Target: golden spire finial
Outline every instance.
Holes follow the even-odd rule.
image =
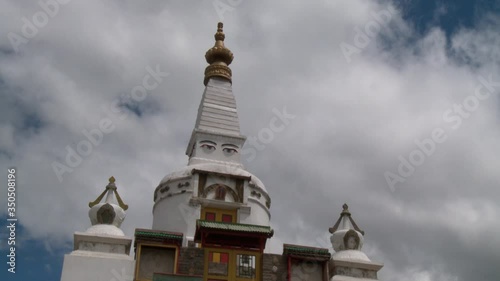
[[[223,31],[223,23],[219,22],[217,27],[217,31],[214,37],[216,41],[214,46],[206,52],[205,56],[206,60],[210,65],[205,69],[205,73],[204,84],[207,85],[209,78],[215,76],[225,78],[231,82],[231,78],[232,74],[231,69],[227,66],[231,64],[234,57],[232,52],[224,46],[225,35]]]
[[[109,179],[109,183],[114,183],[115,181],[114,175],[113,177],[112,175]]]
[[[214,37],[216,41],[224,41],[225,37],[225,34],[223,32],[223,24],[224,23],[220,22],[218,24],[217,32],[214,36]]]

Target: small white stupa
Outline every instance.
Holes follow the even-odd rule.
[[[333,227],[328,230],[332,233],[331,240],[332,245],[335,252],[331,257],[329,269],[331,281],[362,281],[377,280],[377,273],[384,265],[380,263],[372,262],[361,249],[364,241],[364,232],[356,224],[352,218],[347,205],[345,203],[339,218]]]
[[[69,254],[65,255],[61,279],[61,281],[68,281],[101,280],[105,281],[116,280],[132,280],[134,265],[133,257],[129,256],[132,240],[132,238],[126,237],[120,228],[121,224],[124,220],[128,206],[124,204],[117,191],[114,177],[111,177],[108,184],[102,194],[94,201],[89,203],[89,215],[92,226],[88,228],[85,232],[75,232],[74,237],[74,251]],[[105,200],[101,202],[105,195]]]

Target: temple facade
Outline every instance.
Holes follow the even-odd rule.
[[[245,170],[240,157],[246,138],[241,134],[235,98],[232,91],[232,73],[229,67],[233,59],[233,54],[224,44],[223,24],[219,23],[215,38],[215,45],[206,52],[205,57],[209,65],[205,68],[204,89],[195,125],[185,153],[189,158],[187,166],[164,177],[155,190],[153,196],[153,223],[150,229],[136,229],[133,238],[125,236],[120,227],[128,207],[119,196],[115,179],[111,177],[103,193],[94,201],[89,203],[91,227],[84,232],[75,232],[74,237],[74,251],[65,255],[61,281],[96,280],[109,281],[218,280],[225,281],[330,280],[361,281],[377,280],[377,272],[384,266],[370,260],[362,251],[364,233],[355,223],[348,208],[345,204],[337,221],[330,229],[333,250],[307,246],[284,244],[282,253],[274,254],[264,253],[266,243],[275,234],[270,225],[270,215],[271,199],[264,185],[256,176]]]

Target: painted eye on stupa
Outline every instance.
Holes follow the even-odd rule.
[[[206,141],[200,144],[200,147],[206,152],[211,152],[216,150],[216,148],[215,143]]]
[[[231,155],[238,152],[236,149],[232,148],[231,148],[225,147],[227,148],[223,148],[223,152],[226,154],[230,154]]]

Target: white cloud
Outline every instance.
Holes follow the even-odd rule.
[[[459,129],[453,131],[441,116],[445,111],[474,92],[479,75],[498,77],[500,35],[494,24],[499,18],[489,15],[477,30],[462,29],[449,38],[437,27],[409,45],[407,39],[415,35],[399,15],[392,18],[391,25],[348,63],[338,46],[342,42],[353,42],[356,27],[362,27],[373,18],[371,13],[387,9],[386,5],[371,1],[337,1],[325,3],[277,2],[255,3],[246,1],[225,15],[226,45],[234,52],[233,81],[243,134],[254,135],[268,124],[274,108],[284,108],[298,117],[246,166],[266,184],[272,198],[272,220],[276,230],[273,240],[268,243],[274,252],[281,252],[280,242],[314,245],[335,221],[345,201],[350,204],[355,221],[368,233],[365,245],[372,259],[386,264],[379,279],[394,280],[466,280],[471,278],[474,257],[484,261],[482,269],[491,278],[496,270],[491,258],[500,250],[500,242],[488,234],[489,227],[499,228],[494,218],[499,216],[498,203],[498,144],[499,138],[498,91],[467,118]],[[117,178],[118,192],[130,207],[122,229],[131,236],[135,227],[150,228],[153,191],[162,177],[187,163],[184,153],[203,90],[204,52],[213,45],[213,35],[218,17],[210,1],[194,6],[180,3],[168,5],[161,1],[145,4],[132,2],[72,1],[16,55],[6,36],[0,37],[0,94],[5,102],[0,105],[0,146],[12,155],[0,154],[0,169],[15,165],[19,172],[19,219],[32,237],[47,239],[53,249],[61,240],[69,242],[74,231],[83,231],[89,226],[87,204],[99,195],[111,174]],[[116,120],[116,127],[73,172],[66,174],[60,184],[50,164],[65,158],[67,145],[74,147],[84,138],[82,130],[96,128],[101,120],[111,114],[102,108],[141,83],[146,67],[158,64],[171,75],[138,106],[143,112],[141,118],[130,112],[125,120]],[[406,155],[416,148],[413,140],[425,138],[440,125],[450,137],[392,194],[383,176],[384,171],[397,169],[399,155]],[[5,14],[0,20],[2,34],[23,27],[19,17],[33,14],[37,5],[2,1],[1,6],[17,12]],[[472,242],[486,241],[491,250],[475,249]],[[39,128],[26,121],[28,115],[40,120]],[[419,267],[411,268],[409,256]]]

